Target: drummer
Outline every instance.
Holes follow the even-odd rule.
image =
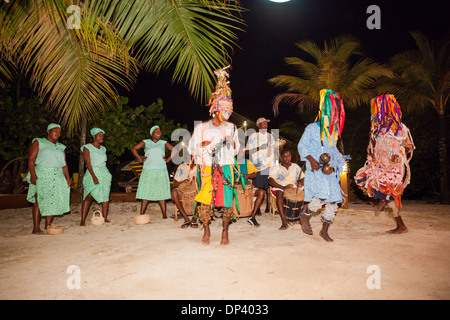
[[[196,184],[196,180],[197,166],[192,160],[190,164],[183,163],[179,165],[176,171],[173,179],[173,183],[171,193],[172,199],[175,203],[182,215],[185,221],[180,228],[188,228],[189,226],[193,228],[198,228],[198,224],[196,222],[196,218],[194,214],[191,221],[190,220],[180,200],[180,193],[179,186],[184,183],[189,183],[193,180]]]
[[[288,228],[288,224],[284,209],[284,191],[289,188],[303,188],[304,174],[301,168],[296,164],[291,162],[292,158],[292,154],[290,150],[284,149],[281,154],[280,160],[280,164],[270,168],[269,175],[269,184],[272,188],[272,192],[276,198],[277,208],[282,221],[282,225],[278,230],[285,230]]]

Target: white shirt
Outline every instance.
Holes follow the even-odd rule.
[[[301,168],[296,163],[291,163],[290,167],[287,169],[281,164],[271,167],[269,173],[269,178],[273,178],[279,185],[284,186],[291,184],[295,185],[295,184],[305,176]]]
[[[274,165],[275,165],[276,161],[275,154],[273,148],[275,144],[275,140],[271,134],[267,132],[268,131],[264,129],[250,135],[247,142],[248,150],[250,150],[250,159],[251,161],[259,171],[261,171]],[[257,151],[252,151],[252,149],[260,148],[262,147],[266,147]]]
[[[238,131],[235,125],[232,123],[224,121],[221,125],[217,127],[212,124],[212,120],[199,124],[195,127],[193,135],[190,140],[187,149],[190,154],[194,155],[196,164],[211,166],[213,162],[213,154],[217,160],[220,166],[234,164],[234,156],[236,156],[240,147],[238,136]],[[224,146],[223,143],[226,139],[226,137],[230,137],[236,146],[232,146],[229,142]],[[203,141],[212,141],[206,148],[201,146]]]

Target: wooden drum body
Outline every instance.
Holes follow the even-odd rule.
[[[180,184],[178,188],[179,192],[180,200],[185,211],[187,215],[192,215],[194,210],[195,204],[195,198],[198,192],[194,181],[190,182],[184,182]]]
[[[286,220],[290,222],[295,222],[300,220],[300,215],[303,203],[304,197],[304,190],[297,188],[289,188],[284,191],[284,208]]]
[[[247,217],[251,216],[253,208],[254,203],[253,199],[254,195],[254,188],[252,184],[245,184],[245,189],[243,189],[242,184],[240,184],[236,186],[238,205],[239,203],[240,212],[237,211],[237,208],[235,202],[233,205],[233,213],[240,217]]]

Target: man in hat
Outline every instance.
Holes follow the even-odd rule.
[[[222,216],[223,224],[221,241],[221,245],[227,245],[230,243],[228,235],[228,230],[230,223],[233,218],[233,198],[235,194],[233,165],[235,165],[235,157],[238,153],[240,146],[237,127],[232,123],[227,121],[233,112],[233,105],[231,97],[231,91],[226,80],[228,76],[224,68],[215,72],[218,77],[218,81],[216,86],[216,90],[213,94],[210,101],[210,114],[211,118],[207,121],[199,124],[195,127],[193,135],[189,142],[188,148],[188,152],[195,157],[195,162],[200,168],[201,188],[195,199],[199,208],[199,220],[203,223],[204,229],[204,233],[201,242],[205,245],[209,245],[210,241],[210,223],[213,213],[214,207],[223,207],[223,212]]]
[[[257,170],[256,177],[252,182],[255,189],[255,194],[256,198],[253,211],[252,216],[248,218],[248,223],[254,226],[259,226],[259,224],[256,220],[255,215],[260,211],[260,207],[263,201],[264,197],[266,197],[266,212],[269,212],[270,201],[269,186],[268,180],[270,167],[276,164],[278,157],[278,144],[275,140],[272,134],[268,132],[268,124],[271,120],[261,117],[257,119],[256,124],[258,128],[258,131],[251,134],[248,139],[247,144],[247,149],[249,150],[250,160],[253,163]]]

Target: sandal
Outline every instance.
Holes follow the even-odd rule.
[[[184,222],[181,227],[181,228],[185,229],[183,228],[188,228],[191,224],[191,222]]]
[[[190,224],[191,228],[198,228],[198,223],[194,222],[193,222]]]

